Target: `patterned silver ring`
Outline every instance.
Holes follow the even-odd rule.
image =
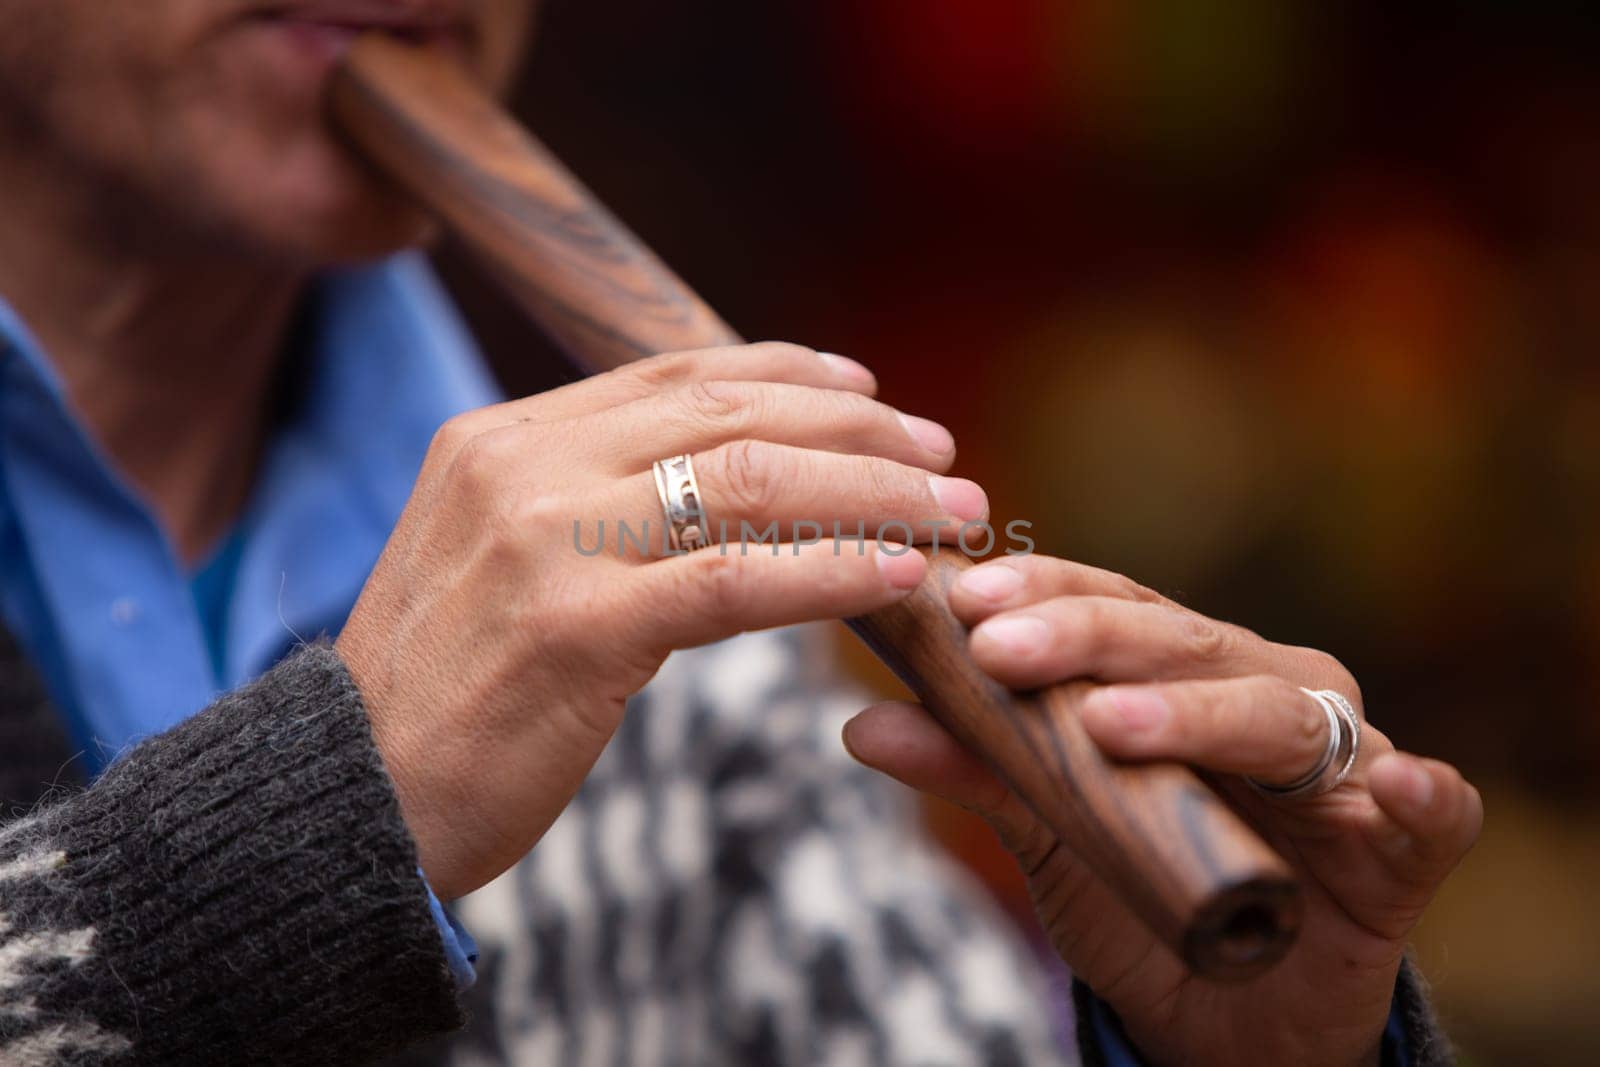
[[[1321,795],[1330,791],[1345,781],[1353,768],[1359,752],[1361,722],[1349,700],[1335,690],[1312,690],[1301,688],[1303,692],[1312,698],[1324,712],[1328,720],[1329,736],[1323,754],[1315,766],[1301,778],[1284,785],[1267,784],[1252,778],[1247,781],[1260,792],[1276,800]]]
[[[651,466],[663,512],[668,543],[672,552],[685,553],[704,547],[710,543],[709,529],[690,454],[682,454],[657,461]]]

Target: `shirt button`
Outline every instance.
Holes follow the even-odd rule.
[[[137,601],[130,597],[121,597],[114,600],[110,606],[110,619],[116,626],[127,626],[136,621],[139,615],[139,607]]]

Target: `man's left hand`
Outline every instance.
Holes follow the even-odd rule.
[[[1406,938],[1439,885],[1475,841],[1483,818],[1480,795],[1446,763],[1400,753],[1380,731],[1363,724],[1358,761],[1343,784],[1318,796],[1276,799],[1250,788],[1243,778],[1287,784],[1317,765],[1328,740],[1328,721],[1320,705],[1302,690],[1336,689],[1362,714],[1359,687],[1341,664],[1323,652],[1271,643],[1244,629],[1203,617],[1116,574],[1050,557],[1022,556],[982,564],[966,572],[951,592],[951,608],[971,630],[969,649],[980,667],[1009,687],[1028,690],[1071,678],[1098,681],[1079,712],[1091,736],[1111,756],[1127,760],[1176,760],[1219,774],[1224,797],[1295,867],[1306,893],[1306,914],[1297,942],[1283,961],[1260,977],[1235,986],[1213,983],[1191,973],[1084,864],[1062,847],[1022,802],[918,705],[896,703],[873,706],[846,725],[845,742],[857,760],[984,816],[1028,872],[1033,902],[1053,945],[1075,974],[1116,1010],[1135,1045],[1154,1063],[1376,1064]]]

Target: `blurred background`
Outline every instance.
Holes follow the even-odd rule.
[[[1487,833],[1422,924],[1417,950],[1468,1064],[1593,1063],[1600,1045],[1600,709],[1600,99],[1600,20],[1591,4],[1542,2],[1292,4],[1276,0],[775,0],[682,4],[656,0],[551,0],[517,104],[549,144],[743,333],[851,354],[875,368],[888,402],[947,423],[962,446],[958,471],[987,485],[998,520],[1029,519],[1039,549],[1123,571],[1203,612],[1340,655],[1362,681],[1369,715],[1403,746],[1457,762],[1485,792]],[[442,262],[510,388],[529,392],[570,374],[449,247]],[[1019,887],[983,832],[952,812],[929,808],[930,824],[1014,908]],[[857,655],[873,683],[894,684]]]

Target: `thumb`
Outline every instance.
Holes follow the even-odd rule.
[[[936,796],[991,819],[1008,805],[1009,790],[980,759],[970,753],[918,703],[886,702],[868,708],[847,722],[843,729],[843,742],[848,752],[859,762],[892,777],[911,788]]]
[[[1028,880],[1035,907],[1051,944],[1069,967],[1096,988],[1126,987],[1134,994],[1156,989],[1150,996],[1164,1003],[1162,995],[1186,974],[1180,961],[1166,953],[1103,882],[1051,833],[1032,812],[982,761],[969,752],[919,704],[895,702],[871,706],[844,725],[844,745],[855,759],[913,788],[945,799],[983,816],[1017,860]],[[1129,987],[1123,980],[1136,972],[1140,978]]]

